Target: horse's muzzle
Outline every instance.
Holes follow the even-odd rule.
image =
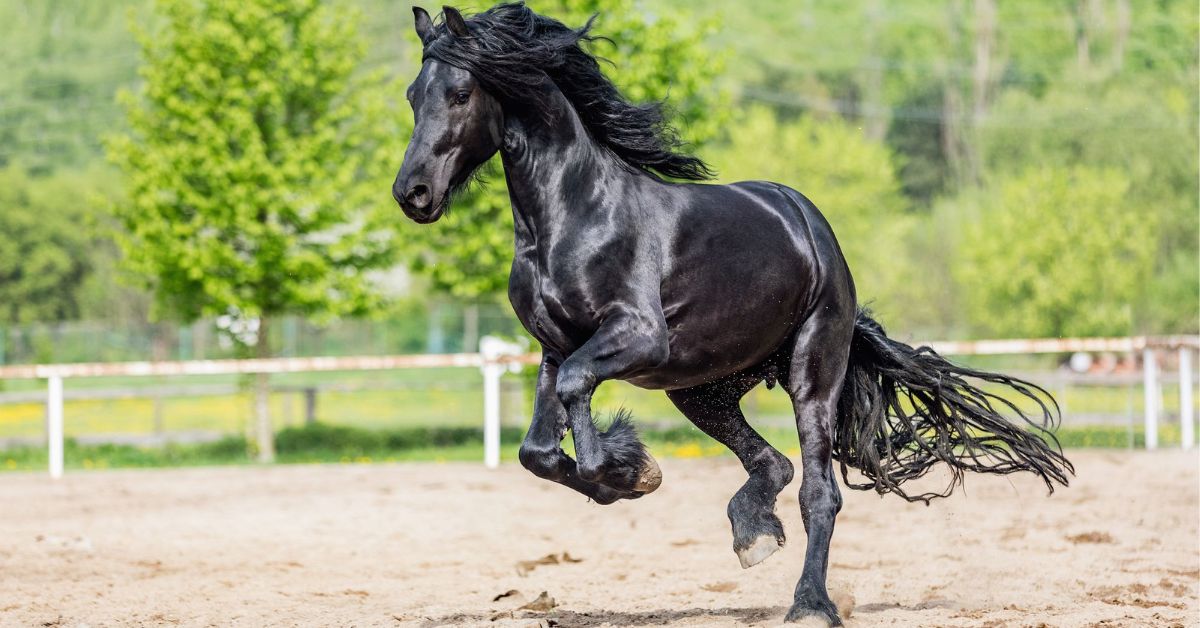
[[[402,183],[398,177],[392,188],[392,193],[394,198],[408,217],[419,224],[427,224],[436,221],[444,211],[446,203],[445,194],[439,202],[434,203],[434,195],[427,183],[417,182],[410,184]]]

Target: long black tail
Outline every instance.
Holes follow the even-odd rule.
[[[896,494],[911,502],[947,496],[963,481],[964,471],[1000,474],[1028,471],[1039,475],[1052,493],[1055,481],[1065,486],[1074,470],[1053,433],[1059,418],[1058,404],[1045,389],[1024,380],[954,365],[928,347],[915,348],[888,338],[882,326],[861,310],[856,320],[847,374],[841,395],[832,454],[841,464],[843,479],[850,488]],[[940,461],[946,463],[953,475],[950,483],[942,493],[908,494],[899,486],[907,480],[923,476]],[[1032,413],[999,395],[968,383],[966,377],[1004,387],[1037,405]],[[870,482],[854,483],[848,476],[848,466],[859,470]],[[1001,412],[1006,410],[1020,418],[1026,425],[1008,420]]]

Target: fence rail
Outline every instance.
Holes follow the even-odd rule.
[[[46,365],[17,365],[0,367],[0,379],[33,379],[129,376],[162,376],[302,373],[307,372],[391,370],[413,368],[481,367],[489,363],[537,364],[541,358],[535,354],[501,356],[490,360],[478,353],[459,353],[455,354],[426,354],[383,356],[311,357],[185,361],[50,364]]]
[[[516,351],[512,345],[485,338],[480,353],[329,357],[294,357],[262,359],[50,364],[0,366],[0,379],[46,379],[47,433],[50,473],[52,477],[60,477],[63,471],[64,411],[63,381],[68,378],[269,374],[341,371],[367,371],[434,368],[480,368],[484,379],[484,400],[485,464],[496,467],[499,460],[499,418],[500,376],[514,366],[539,364],[541,355]],[[1194,416],[1192,355],[1200,346],[1200,336],[1147,336],[1143,337],[946,341],[922,343],[943,354],[960,356],[1077,353],[1112,353],[1141,354],[1143,366],[1141,377],[1145,390],[1145,418],[1146,448],[1157,448],[1157,431],[1162,394],[1157,355],[1164,351],[1178,351],[1181,435],[1183,448],[1190,448],[1194,441]],[[1115,381],[1130,382],[1130,377],[1110,376]]]

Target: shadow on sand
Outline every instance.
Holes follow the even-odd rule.
[[[672,610],[654,610],[639,612],[613,612],[600,610],[581,612],[559,609],[543,613],[525,613],[518,611],[511,615],[512,619],[536,621],[540,619],[547,620],[550,625],[565,628],[586,628],[604,626],[642,626],[669,625],[686,620],[701,618],[732,618],[742,623],[749,624],[782,619],[788,609],[787,605],[770,607],[728,608],[696,608]],[[423,628],[432,628],[437,626],[489,624],[495,615],[460,613],[437,618],[428,618],[420,624]],[[509,614],[502,614],[503,619],[509,619]]]

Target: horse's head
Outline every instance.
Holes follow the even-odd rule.
[[[479,81],[468,71],[431,58],[426,58],[417,77],[406,92],[414,113],[414,131],[405,153],[403,164],[393,184],[393,195],[408,217],[421,224],[433,223],[442,215],[449,205],[452,192],[467,183],[474,171],[494,155],[501,146],[503,134],[503,115],[499,101],[483,89]],[[435,27],[426,10],[414,6],[416,32],[425,45],[439,36],[470,37],[469,30],[461,14],[450,7],[444,7],[445,26]]]

